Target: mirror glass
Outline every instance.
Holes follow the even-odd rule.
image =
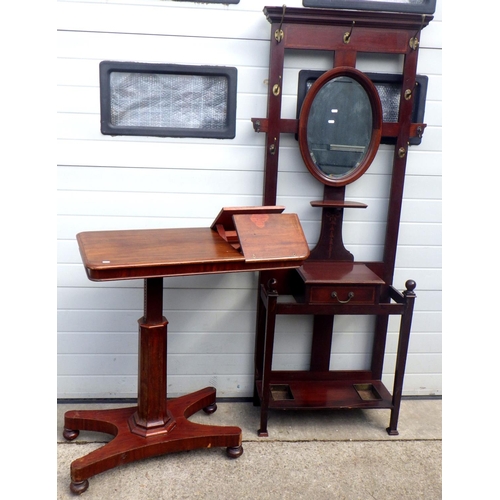
[[[364,88],[355,79],[345,76],[339,76],[326,83],[318,92],[312,103],[307,122],[307,145],[312,162],[328,177],[333,178],[343,177],[360,165],[367,152],[371,140],[373,124],[372,109],[369,97]]]
[[[299,119],[299,145],[302,157],[311,174],[326,185],[344,186],[359,178],[367,170],[374,158],[378,149],[382,133],[382,107],[376,88],[368,77],[356,69],[348,67],[341,67],[330,70],[319,77],[309,90],[304,99]]]

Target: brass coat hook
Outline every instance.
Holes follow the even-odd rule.
[[[282,28],[283,23],[286,10],[286,6],[285,4],[281,7],[283,8],[281,20],[279,28],[276,30],[274,35],[277,42],[280,43],[283,38],[284,34]]]
[[[276,147],[277,138],[275,136],[273,142],[269,147],[269,152],[271,155],[275,155],[276,153],[277,148]]]
[[[417,36],[422,29],[424,25],[426,16],[424,15],[426,14],[422,14],[422,20],[420,28],[417,31],[414,36],[410,39],[409,44],[410,48],[413,50],[417,50],[419,46],[419,40]]]
[[[352,34],[355,23],[355,21],[353,21],[351,27],[351,28],[349,32],[345,32],[343,38],[344,43],[347,44],[350,42],[351,34]]]

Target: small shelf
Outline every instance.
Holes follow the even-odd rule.
[[[345,409],[358,408],[362,409],[377,408],[392,409],[392,396],[380,380],[304,380],[296,379],[285,382],[271,379],[269,405],[269,409]],[[262,381],[256,383],[260,400],[263,398],[262,387]]]
[[[315,207],[330,208],[367,208],[368,205],[360,202],[345,200],[316,200],[310,202],[311,206]]]
[[[297,269],[299,275],[305,284],[320,285],[318,284],[328,285],[337,284],[344,285],[348,284],[367,285],[383,285],[385,282],[364,263],[356,262],[342,262],[322,260],[306,260],[302,266]]]

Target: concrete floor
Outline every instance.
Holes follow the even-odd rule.
[[[192,421],[217,425],[236,425],[242,429],[244,453],[239,459],[228,459],[223,448],[206,449],[170,454],[125,465],[90,478],[88,490],[80,496],[86,500],[99,500],[242,499],[374,500],[442,499],[442,450],[441,399],[404,399],[402,405],[398,427],[400,434],[394,437],[388,436],[385,430],[389,420],[389,410],[372,410],[271,412],[268,426],[269,438],[259,438],[256,432],[259,426],[259,410],[250,403],[218,403],[218,409],[212,416],[200,411],[191,417]],[[82,431],[74,442],[66,442],[62,436],[63,416],[65,411],[72,409],[112,408],[127,406],[114,404],[58,405],[57,440],[57,500],[76,498],[69,490],[71,462],[97,448],[110,439],[109,435]]]

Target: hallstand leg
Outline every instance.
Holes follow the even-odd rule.
[[[257,386],[257,380],[262,380],[263,366],[266,319],[266,308],[261,297],[261,288],[260,284],[258,288],[257,301],[256,328],[254,359],[254,378],[253,401],[253,406],[260,406],[261,402]]]
[[[408,351],[413,312],[416,295],[414,291],[416,284],[413,280],[406,281],[406,289],[403,293],[406,299],[406,308],[401,318],[399,338],[397,353],[395,374],[393,391],[392,408],[390,416],[390,420],[389,427],[386,429],[389,435],[394,436],[399,434],[397,427],[399,416],[402,394],[405,369]]]
[[[270,380],[272,365],[273,351],[275,331],[276,315],[276,306],[278,294],[275,290],[271,288],[274,284],[271,279],[268,285],[269,289],[267,293],[266,322],[265,331],[264,360],[262,378],[262,396],[261,401],[260,428],[258,432],[259,437],[268,437],[267,423],[268,417],[269,400],[271,395]]]

